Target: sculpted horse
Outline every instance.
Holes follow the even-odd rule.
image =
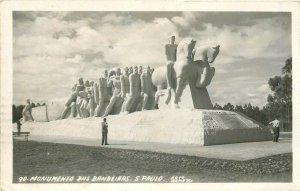
[[[213,63],[219,52],[220,45],[215,46],[211,46],[195,47],[196,41],[192,39],[188,38],[189,39],[184,39],[178,44],[177,51],[177,59],[173,67],[172,74],[172,80],[174,95],[173,103],[172,104],[172,108],[179,108],[178,104],[182,95],[183,91],[188,83],[189,84],[193,101],[194,108],[199,109],[212,109],[212,104],[210,99],[206,88],[210,83],[214,75],[215,71],[214,67],[210,67],[210,63]],[[155,97],[155,101],[158,105],[159,98],[167,87],[166,66],[162,66],[154,70],[152,77],[153,84],[157,87],[157,91]],[[169,104],[170,99],[167,98],[164,103]]]

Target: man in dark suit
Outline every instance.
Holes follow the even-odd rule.
[[[19,135],[20,136],[21,129],[21,125],[22,125],[20,121],[21,120],[17,120],[16,124],[17,123],[18,136]]]
[[[107,142],[108,127],[108,123],[106,122],[106,118],[104,118],[102,124],[101,122],[102,128],[102,146],[103,144],[108,145]]]

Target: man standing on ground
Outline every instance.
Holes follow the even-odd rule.
[[[279,118],[280,117],[276,116],[274,121],[271,121],[269,124],[271,125],[272,123],[273,129],[273,142],[278,142],[279,134],[280,130],[279,129],[280,121],[278,120]]]
[[[108,145],[107,142],[108,127],[108,123],[106,122],[106,118],[104,118],[102,124],[101,122],[102,128],[102,146],[103,144]]]
[[[21,128],[21,124],[20,120],[17,120],[16,124],[17,122],[17,126],[18,134],[20,137]]]

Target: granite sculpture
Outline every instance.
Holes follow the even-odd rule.
[[[181,96],[187,84],[189,85],[192,99],[193,103],[195,109],[212,109],[213,107],[208,93],[206,88],[210,83],[214,75],[215,69],[212,67],[210,67],[210,63],[213,63],[218,54],[220,49],[220,45],[215,46],[195,47],[197,41],[190,38],[182,40],[178,45],[176,53],[176,62],[173,64],[172,73],[173,78],[169,79],[176,84],[170,87],[175,91],[174,100],[173,98],[172,108],[179,108],[179,104]],[[165,94],[162,90],[168,89],[171,85],[168,85],[168,77],[166,77],[168,72],[168,68],[164,66],[158,68],[154,71],[152,76],[152,80],[157,89],[155,101],[157,105],[159,97]],[[167,95],[166,104],[168,104],[169,96],[169,89]]]
[[[148,66],[141,75],[141,88],[142,106],[142,110],[146,110],[147,109],[147,105],[149,101],[150,97],[154,97],[155,96],[155,92],[152,81],[151,77],[150,68],[149,66]],[[151,104],[150,108],[148,109],[154,109],[155,104]]]
[[[96,88],[98,88],[97,92],[96,90],[95,98],[97,99],[95,99],[97,106],[95,110],[95,116],[101,116],[101,115],[105,110],[108,103],[110,99],[110,90],[108,86],[107,87],[108,76],[108,72],[109,71],[105,70],[104,71],[99,79],[97,85],[96,83]]]
[[[122,105],[121,112],[122,113],[126,111],[126,106],[128,99],[129,101],[130,94],[129,96],[130,90],[129,74],[129,70],[128,67],[126,67],[123,69],[123,73],[120,77],[121,83],[121,96],[123,99],[124,100]]]
[[[79,78],[78,81],[76,92],[77,92],[76,104],[76,108],[77,116],[79,117],[83,117],[82,113],[80,107],[81,109],[81,105],[83,101],[83,99],[80,93],[81,92],[83,92],[85,88],[83,80],[83,78]]]
[[[32,112],[31,114],[32,110],[32,105],[29,98],[28,100],[27,98],[26,103],[28,104],[24,107],[22,112],[23,116],[23,120],[24,122],[29,121],[34,121],[33,117],[32,116]]]
[[[107,86],[109,87],[113,87],[114,88],[112,97],[111,98],[103,116],[108,116],[112,110],[114,105],[115,105],[118,99],[121,98],[121,83],[120,78],[121,72],[120,68],[117,68],[116,73],[115,71],[111,71],[109,75],[108,80]]]
[[[110,71],[109,76],[107,70],[104,71],[99,79],[96,83],[86,80],[84,83],[82,78],[78,79],[78,83],[73,87],[71,95],[65,105],[65,108],[61,116],[61,120],[65,118],[69,115],[83,118],[95,116],[99,117],[108,115],[121,113],[126,114],[138,111],[147,110],[151,110],[159,107],[159,97],[165,96],[164,104],[169,104],[172,98],[171,108],[179,108],[179,104],[181,97],[186,85],[189,85],[190,91],[190,98],[193,103],[193,108],[198,109],[212,109],[212,104],[206,88],[210,84],[215,73],[215,68],[209,65],[215,61],[220,49],[220,45],[214,46],[196,46],[196,40],[189,38],[184,39],[178,44],[175,43],[175,36],[171,36],[169,43],[165,45],[165,61],[166,65],[154,69],[149,67],[137,66],[124,67],[122,73],[120,68]]]
[[[125,109],[124,113],[127,114],[131,112],[131,111],[135,109],[134,106],[134,105],[139,97],[140,95],[140,77],[138,73],[138,68],[136,65],[133,70],[133,73],[129,75],[129,85],[130,83],[129,92],[129,96],[128,100],[127,100],[125,105]]]

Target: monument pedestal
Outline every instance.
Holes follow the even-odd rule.
[[[112,115],[107,117],[109,131],[108,136],[108,140],[125,141],[156,142],[162,143],[181,144],[187,144],[208,145],[234,143],[246,142],[267,141],[273,140],[270,130],[265,127],[261,126],[255,121],[234,112],[218,110],[196,110],[180,109],[176,110],[166,109],[160,110],[152,110],[134,113],[126,115]],[[72,118],[47,122],[27,122],[22,127],[22,131],[29,131],[32,135],[53,137],[84,138],[101,140],[101,126],[102,118],[94,118],[76,119]]]

